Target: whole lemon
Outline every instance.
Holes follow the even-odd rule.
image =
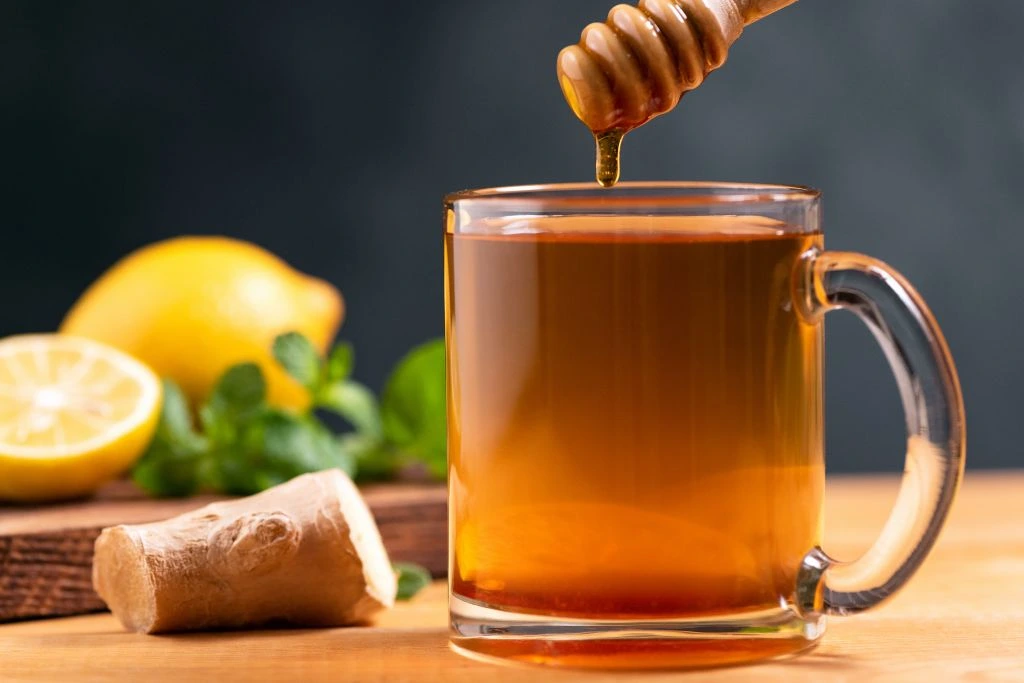
[[[146,246],[124,257],[89,287],[64,318],[60,332],[93,339],[121,349],[149,365],[157,374],[175,380],[195,404],[206,399],[220,376],[230,365],[250,360],[259,363],[268,381],[268,400],[277,406],[302,407],[309,401],[305,390],[279,367],[270,353],[274,337],[291,330],[303,333],[323,354],[341,323],[344,306],[340,292],[329,283],[298,272],[276,256],[251,243],[223,237],[188,237],[176,238]]]

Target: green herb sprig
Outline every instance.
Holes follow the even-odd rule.
[[[350,377],[355,363],[352,345],[341,342],[324,359],[300,333],[292,332],[278,336],[273,343],[273,358],[310,393],[309,409],[295,412],[267,404],[265,377],[256,363],[234,365],[223,374],[206,402],[199,407],[197,424],[183,392],[171,380],[164,379],[164,403],[154,439],[132,473],[136,483],[153,496],[184,496],[204,491],[243,495],[258,492],[307,472],[338,467],[358,480],[393,478],[402,468],[419,463],[435,479],[445,477],[446,439],[444,348],[440,339],[416,347],[398,363],[387,382],[380,401],[370,389]],[[354,428],[349,432],[335,435],[317,416],[317,410],[337,414]]]
[[[431,574],[423,566],[410,562],[396,562],[391,565],[397,574],[397,599],[403,601],[410,599],[431,583],[432,579]]]

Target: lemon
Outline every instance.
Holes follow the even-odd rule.
[[[53,500],[86,495],[130,467],[146,448],[155,430],[161,403],[161,384],[155,373],[137,360],[108,346],[84,339],[59,335],[23,335],[0,340],[0,499],[19,501]]]
[[[322,354],[333,338],[342,319],[343,303],[340,293],[330,284],[298,272],[276,256],[251,243],[222,237],[182,237],[150,245],[125,257],[94,283],[71,309],[62,324],[60,331],[101,341],[129,353],[150,366],[157,374],[175,380],[194,403],[205,400],[223,371],[235,363],[254,361],[260,365],[268,380],[268,401],[279,406],[303,407],[308,400],[307,393],[274,362],[270,351],[274,337],[289,330],[303,333]]]

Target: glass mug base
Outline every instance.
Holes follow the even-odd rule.
[[[665,669],[698,668],[734,665],[795,655],[816,645],[825,631],[825,617],[804,619],[790,606],[710,618],[663,620],[601,620],[571,619],[513,612],[480,604],[452,595],[450,599],[451,631],[450,643],[453,650],[465,656],[494,663],[513,663],[572,668],[619,669]]]

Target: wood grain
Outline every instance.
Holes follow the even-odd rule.
[[[810,653],[790,660],[689,674],[673,673],[636,674],[636,681],[846,681],[1024,681],[1024,472],[1016,473],[970,473],[937,548],[908,587],[885,606],[857,617],[832,619],[823,644]],[[381,616],[373,627],[318,630],[269,631],[151,637],[124,633],[109,614],[0,626],[0,679],[8,683],[35,681],[168,681],[214,680],[218,682],[302,680],[306,683],[346,681],[554,681],[628,681],[624,675],[492,666],[463,658],[447,649],[446,587],[439,582],[413,600]],[[851,557],[862,551],[878,533],[896,493],[893,478],[837,478],[829,487],[826,539],[830,552]]]
[[[42,507],[0,507],[0,622],[27,618],[75,615],[103,610],[105,606],[91,587],[91,567],[94,541],[102,528],[123,523],[140,523],[160,520],[198,508],[216,499],[212,496],[179,500],[150,500],[125,482],[118,482],[106,489],[94,500]],[[436,576],[445,576],[447,568],[447,525],[444,487],[436,485],[391,484],[366,487],[363,494],[374,515],[392,560],[412,561],[424,565]]]

